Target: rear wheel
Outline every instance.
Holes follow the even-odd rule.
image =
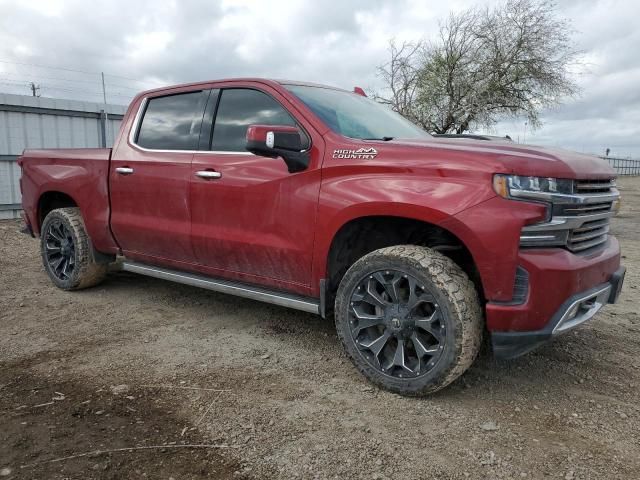
[[[482,316],[478,296],[473,284],[457,264],[441,254],[428,248],[408,245],[389,247],[374,251],[357,261],[347,272],[341,282],[336,299],[335,317],[338,333],[348,354],[357,368],[372,382],[394,392],[407,395],[422,395],[432,393],[446,386],[462,374],[472,363],[480,348],[482,336]]]
[[[41,253],[44,267],[53,283],[58,287],[64,290],[74,290],[86,288],[96,285],[102,281],[106,275],[108,266],[106,263],[97,262],[94,250],[84,224],[79,208],[62,208],[53,210],[46,216],[41,228]]]

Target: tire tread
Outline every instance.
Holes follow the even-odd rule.
[[[59,216],[64,219],[75,237],[76,241],[75,248],[77,257],[76,262],[77,270],[74,274],[70,282],[62,282],[57,279],[51,278],[57,286],[64,290],[78,290],[88,288],[96,285],[103,281],[107,273],[108,267],[107,263],[100,263],[96,261],[93,247],[85,226],[80,209],[76,207],[67,207],[53,210],[48,214],[43,223],[43,233],[49,220],[55,216]],[[46,271],[48,272],[48,268],[44,248],[44,240],[42,240],[42,260]]]
[[[457,347],[456,355],[450,366],[433,382],[418,390],[408,380],[406,388],[396,384],[391,387],[380,379],[376,370],[365,362],[354,358],[346,347],[347,353],[355,365],[365,376],[378,385],[404,395],[415,396],[433,393],[447,386],[465,372],[472,364],[481,348],[483,332],[483,316],[476,288],[465,272],[453,260],[430,248],[414,245],[397,245],[376,250],[358,260],[346,273],[340,285],[336,299],[335,318],[338,334],[345,347],[348,340],[339,325],[341,314],[349,301],[345,291],[347,284],[372,262],[377,260],[402,259],[408,262],[415,268],[425,271],[435,286],[448,298],[461,327],[457,329],[455,342]]]

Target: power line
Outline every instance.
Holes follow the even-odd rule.
[[[74,92],[87,93],[102,96],[102,92],[86,90],[82,89],[71,89],[67,88],[48,85],[41,85],[41,89],[59,90],[64,91]],[[128,95],[121,92],[115,93],[117,92],[109,92],[109,96],[117,96],[125,98],[131,98],[135,95]]]
[[[85,93],[102,96],[102,100],[105,101],[105,96],[104,85],[100,84],[103,88],[102,92],[98,92],[87,89],[79,88],[77,84],[98,86],[96,81],[84,80],[79,80],[54,76],[40,75],[39,74],[31,75],[25,73],[13,72],[0,72],[0,74],[16,76],[29,75],[29,78],[6,78],[0,77],[0,80],[7,80],[14,84],[13,81],[24,82],[25,85],[31,85],[35,79],[40,81],[38,88],[53,90],[66,91],[77,93]],[[135,88],[120,84],[107,84],[108,96],[130,99],[135,95],[132,92],[138,93],[142,88]],[[42,79],[49,79],[61,83],[42,82]],[[127,93],[121,90],[129,90]],[[20,82],[16,85],[23,85]],[[33,95],[33,87],[31,89]]]
[[[0,72],[13,77],[29,77],[28,79],[18,78],[4,78],[0,77],[0,84],[11,86],[18,86],[32,89],[31,92],[34,96],[38,91],[45,91],[49,90],[70,92],[78,94],[86,94],[100,96],[106,101],[105,90],[108,90],[108,97],[117,97],[130,100],[135,94],[127,92],[122,92],[122,90],[129,90],[137,93],[141,88],[136,88],[118,83],[111,84],[105,81],[105,76],[122,79],[128,81],[147,86],[157,86],[156,82],[150,82],[112,74],[107,74],[71,68],[25,62],[4,60],[0,60],[2,64],[26,66],[36,68],[70,72],[99,77],[94,80],[42,75],[32,72],[28,73],[20,72]],[[102,91],[96,91],[80,88],[68,84],[88,84],[97,86],[102,85]],[[52,84],[48,83],[36,85],[33,81],[42,79],[53,80],[62,84]],[[111,91],[112,87],[117,90]]]
[[[102,92],[73,88],[75,89],[66,88],[53,85],[40,84],[36,86],[41,90],[55,90],[66,91],[76,93],[83,93],[95,95],[102,96]],[[31,89],[31,82],[22,82],[4,81],[8,79],[0,78],[0,84],[4,85],[13,86],[19,86]],[[109,92],[109,96],[115,96],[129,99],[133,98],[134,94],[127,94],[123,92]]]
[[[5,84],[24,85],[31,87],[29,86],[33,83],[28,81],[20,82],[16,82],[10,81],[14,79],[12,79],[0,78],[0,80],[9,80],[9,82],[5,82]],[[81,89],[65,89],[65,90],[81,92],[86,93],[97,93],[101,94],[101,92],[95,92],[87,90]],[[54,85],[50,85],[45,88],[56,88],[56,86]]]
[[[123,79],[140,83],[142,83],[150,85],[153,83],[157,85],[161,82],[154,82],[145,81],[117,75],[105,73],[104,75],[121,79]]]
[[[7,85],[28,87],[28,83],[26,82],[14,82],[8,81],[10,82],[4,82],[0,81],[0,84]],[[0,79],[0,80],[4,80],[5,79]]]
[[[137,91],[135,92],[139,92],[141,91],[140,88],[136,88],[124,86],[125,85],[115,84],[110,84],[108,83],[105,85],[110,86],[117,87],[127,89]],[[106,73],[105,76],[107,75]]]
[[[47,65],[37,64],[25,62],[18,62],[14,61],[0,60],[0,63],[19,65],[29,66],[39,68],[58,70],[85,74],[90,75],[95,75],[99,77],[102,74],[99,72],[93,72],[81,70],[62,67],[58,67]],[[104,73],[108,76],[114,77],[132,81],[149,85],[153,84],[150,82],[117,75]]]
[[[51,69],[68,71],[72,72],[88,74],[93,75],[99,75],[99,73],[91,72],[80,70],[66,68],[62,67],[58,67],[42,65],[24,62],[19,62],[3,60],[0,60],[0,63],[23,65],[35,67],[40,68],[46,68]]]
[[[36,77],[37,79],[56,80],[68,82],[79,83],[86,83],[90,84],[95,85],[99,83],[99,81],[91,80],[83,80],[48,76],[36,74],[34,75],[30,75],[25,73],[15,72],[5,72],[0,72],[0,74],[4,75],[17,76],[27,76]],[[113,86],[117,87],[131,90],[140,91],[140,89],[135,87],[131,87],[119,84],[111,84],[107,83],[107,86]]]

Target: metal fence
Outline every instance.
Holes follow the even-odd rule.
[[[19,214],[21,206],[21,198],[19,185],[20,169],[15,161],[25,148],[91,148],[112,146],[126,107],[118,105],[106,105],[97,103],[7,94],[0,94],[0,218],[16,218]]]
[[[640,175],[640,160],[628,159],[605,157],[599,157],[608,161],[610,165],[616,172],[620,176],[635,176]]]

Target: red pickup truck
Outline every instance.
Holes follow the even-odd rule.
[[[314,84],[258,79],[233,79],[176,86],[143,92],[129,106],[113,149],[26,150],[20,159],[24,217],[29,233],[40,237],[43,266],[54,284],[66,291],[94,286],[105,277],[109,263],[116,262],[124,270],[272,303],[335,318],[338,335],[355,366],[372,382],[403,395],[429,394],[449,384],[471,365],[486,334],[499,358],[513,358],[592,318],[604,304],[616,302],[624,277],[618,241],[609,234],[609,222],[620,201],[612,169],[600,159],[575,153],[492,140],[434,137],[362,94]]]

